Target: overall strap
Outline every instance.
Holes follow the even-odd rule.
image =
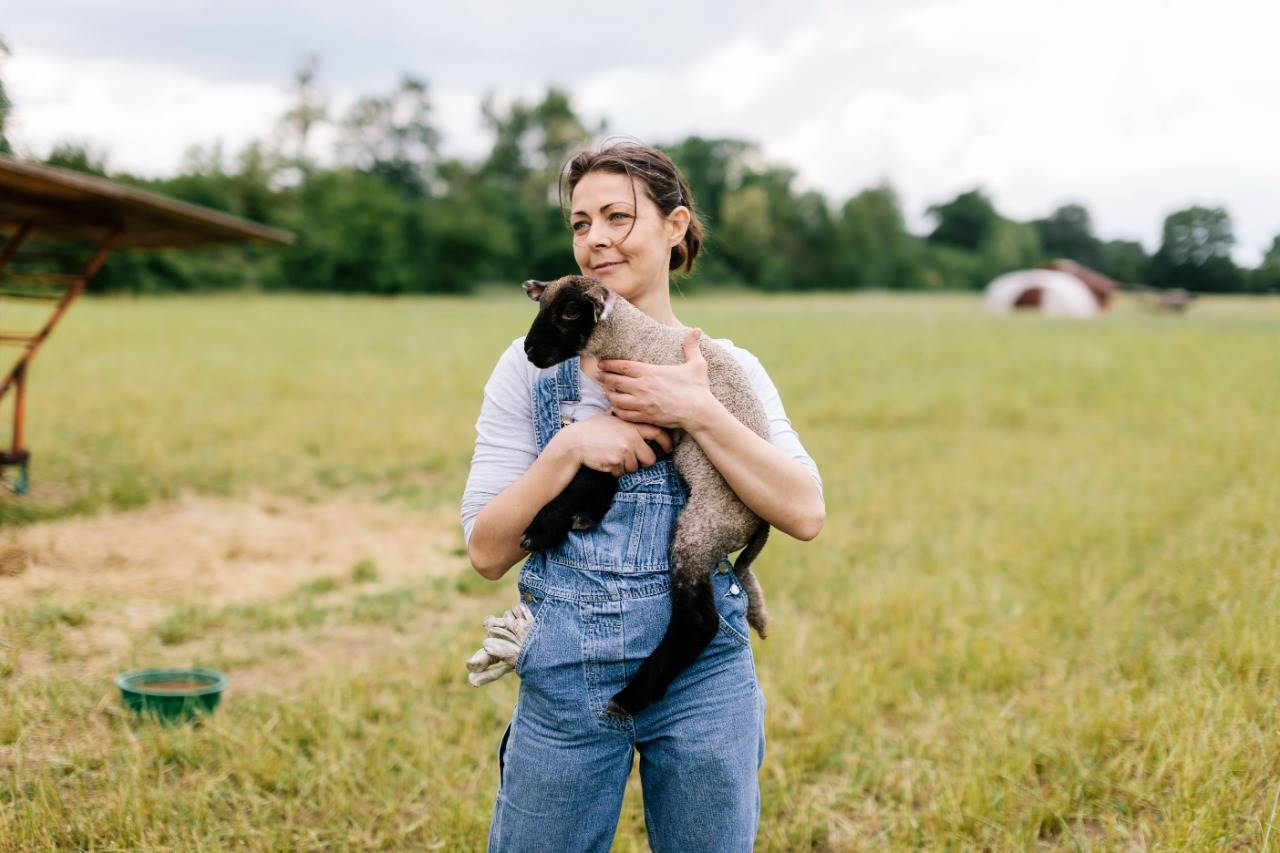
[[[572,422],[572,410],[562,404],[580,402],[579,368],[580,357],[576,355],[559,364],[556,375],[557,397],[560,404],[560,422],[562,426]]]
[[[541,452],[560,428],[572,421],[572,404],[580,402],[579,357],[575,355],[559,364],[554,374],[540,377],[531,387],[532,408],[537,449]]]

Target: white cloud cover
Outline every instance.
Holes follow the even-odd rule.
[[[174,170],[186,146],[222,138],[230,151],[265,133],[285,107],[288,68],[304,48],[320,52],[338,105],[360,93],[387,87],[404,68],[430,80],[449,151],[475,157],[487,148],[477,109],[483,93],[536,93],[549,83],[569,88],[580,111],[592,121],[607,116],[611,130],[663,142],[691,133],[740,136],[760,142],[767,154],[798,169],[802,185],[823,190],[835,201],[884,179],[899,189],[912,228],[927,229],[926,206],[977,184],[985,187],[1007,215],[1033,219],[1070,200],[1088,204],[1102,237],[1139,239],[1154,250],[1164,215],[1190,203],[1223,204],[1235,219],[1239,261],[1253,264],[1280,229],[1280,170],[1274,167],[1280,116],[1272,107],[1280,82],[1271,42],[1280,25],[1280,6],[1228,0],[1207,7],[1182,0],[986,0],[800,4],[783,15],[767,4],[700,3],[694,17],[652,6],[640,20],[599,18],[569,27],[562,18],[583,7],[547,3],[545,14],[515,6],[487,21],[376,3],[358,14],[337,3],[290,8],[307,41],[267,42],[250,57],[191,34],[182,51],[112,50],[72,26],[71,0],[61,0],[57,26],[30,16],[4,30],[15,52],[3,73],[17,106],[14,140],[41,152],[62,137],[86,138],[110,151],[112,166],[150,175]],[[134,1],[129,11],[190,22],[191,16],[211,14],[207,3],[148,5]],[[227,74],[225,70],[252,67],[255,73]]]

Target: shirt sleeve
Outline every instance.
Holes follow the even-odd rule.
[[[740,361],[763,404],[769,422],[770,442],[803,465],[809,472],[818,488],[819,494],[823,496],[823,484],[816,464],[804,448],[786,413],[778,391],[759,359],[747,350],[737,346]]]
[[[527,361],[523,348],[523,338],[518,338],[501,356],[485,386],[481,410],[475,425],[476,441],[468,477],[461,503],[461,517],[464,541],[468,543],[478,514],[490,500],[526,471],[538,457],[533,429],[530,377],[524,367]]]

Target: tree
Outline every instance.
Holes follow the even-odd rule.
[[[1193,206],[1169,215],[1164,222],[1161,247],[1150,262],[1150,280],[1152,284],[1213,292],[1231,292],[1243,289],[1244,276],[1229,255],[1235,241],[1230,215],[1221,207]]]
[[[68,169],[84,173],[103,177],[107,176],[106,153],[97,151],[87,141],[75,140],[61,140],[55,144],[43,161],[47,165]]]
[[[1280,291],[1280,234],[1273,239],[1271,246],[1265,254],[1259,267],[1250,274],[1250,289],[1259,292],[1275,292]]]
[[[990,199],[978,188],[960,194],[950,202],[930,206],[927,212],[938,220],[937,226],[926,240],[931,246],[970,253],[971,259],[966,259],[953,251],[929,251],[924,255],[930,286],[979,288],[992,278],[1010,270],[1034,265],[1041,258],[1042,250],[1036,228],[1029,224],[1014,221],[1001,216]]]
[[[554,277],[576,269],[563,213],[557,206],[559,172],[573,149],[588,143],[592,135],[575,113],[567,92],[551,86],[538,104],[516,100],[504,109],[499,107],[491,94],[482,102],[482,115],[495,136],[491,153],[478,169],[476,189],[493,220],[505,220],[515,236],[512,255],[503,263],[504,274],[513,279]]]
[[[999,217],[991,200],[979,189],[974,189],[960,194],[950,202],[931,205],[926,212],[938,220],[937,227],[927,236],[928,242],[944,244],[976,252],[990,236]]]
[[[357,101],[340,124],[338,147],[341,161],[363,171],[378,173],[411,196],[426,196],[430,194],[438,160],[439,133],[432,123],[432,110],[427,84],[414,76],[404,74],[394,90],[385,96],[368,96]]]
[[[1091,218],[1087,209],[1078,203],[1059,206],[1049,218],[1032,221],[1044,252],[1048,255],[1074,260],[1089,267],[1099,268],[1102,263],[1102,244],[1093,233]]]
[[[885,183],[877,187],[865,190],[847,201],[841,209],[837,227],[839,239],[834,248],[837,286],[855,288],[865,287],[904,288],[915,286],[919,277],[917,240],[906,231],[895,191]]]
[[[292,90],[294,102],[279,120],[277,132],[281,138],[280,148],[284,157],[288,158],[294,166],[305,169],[310,166],[311,160],[308,143],[313,128],[328,119],[328,99],[316,83],[321,62],[318,54],[308,54],[294,73]]]
[[[7,122],[10,116],[12,104],[9,99],[2,79],[0,79],[0,154],[12,154],[12,148],[7,138],[5,130]],[[4,39],[0,36],[0,66],[4,60],[11,55],[10,51]]]
[[[695,135],[670,145],[660,146],[679,167],[688,184],[696,205],[708,225],[718,222],[722,211],[722,202],[726,194],[741,187],[744,178],[763,158],[756,144],[743,140],[728,138],[705,138]]]
[[[718,242],[727,259],[741,276],[752,282],[759,281],[774,238],[774,226],[769,214],[769,198],[764,188],[757,185],[750,185],[728,192],[723,198]]]
[[[1151,259],[1142,244],[1136,241],[1112,240],[1101,244],[1100,259],[1097,269],[1101,272],[1118,281],[1131,283],[1145,281]]]
[[[982,260],[980,267],[984,279],[989,280],[1010,271],[1035,266],[1042,256],[1042,248],[1035,228],[1029,224],[999,217],[990,228],[987,236],[979,247],[979,254]]]

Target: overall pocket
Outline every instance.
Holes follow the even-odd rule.
[[[712,577],[712,583],[719,619],[719,633],[741,646],[750,647],[746,615],[748,602],[746,592],[732,571],[724,572],[717,571]]]
[[[521,600],[533,615],[532,625],[522,641],[514,666],[514,671],[517,676],[522,676],[526,668],[529,655],[536,642],[542,626],[546,619],[547,596],[542,590],[534,588],[521,581],[517,585]]]

